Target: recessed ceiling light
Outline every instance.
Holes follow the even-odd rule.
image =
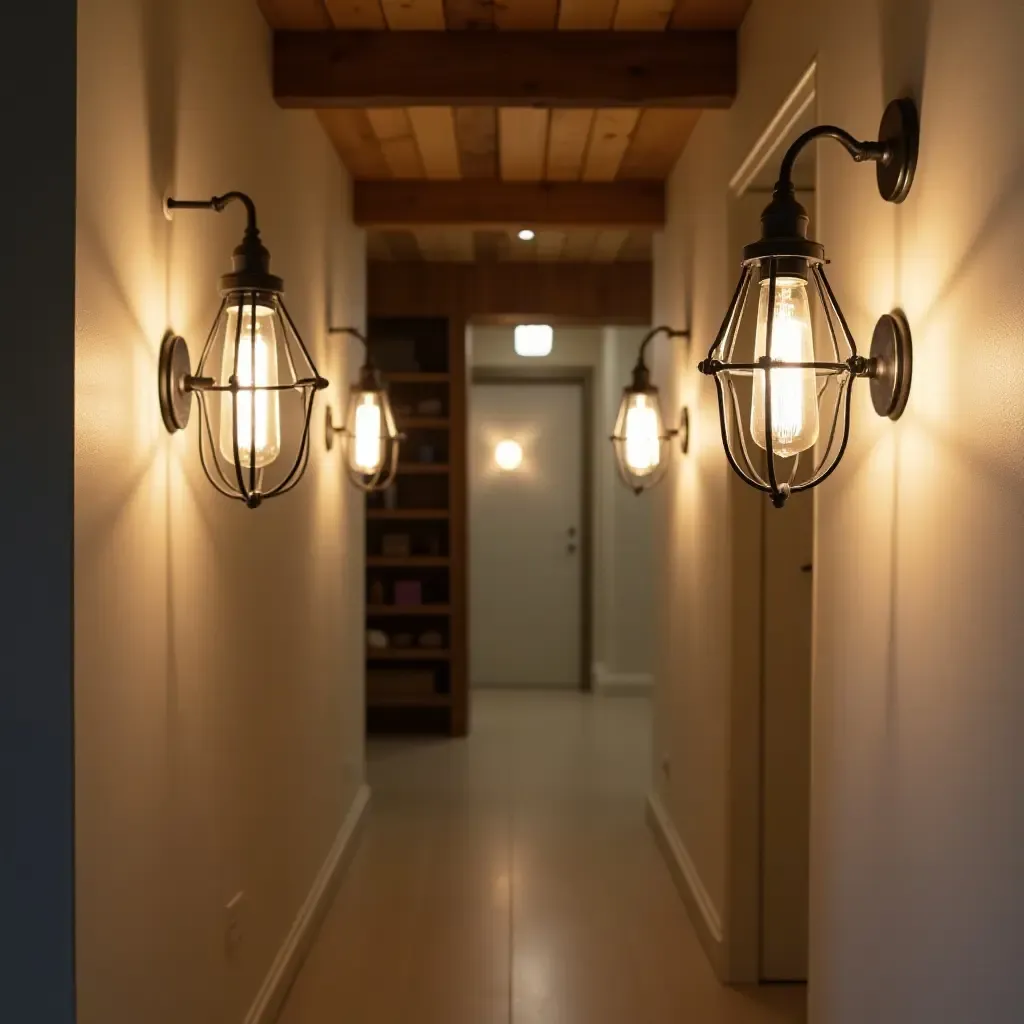
[[[535,232],[530,229],[523,229],[518,232],[518,239],[525,241],[532,241],[535,237]]]

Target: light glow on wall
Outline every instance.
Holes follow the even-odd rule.
[[[514,347],[517,355],[529,358],[545,357],[551,354],[553,347],[553,330],[551,326],[539,324],[517,325],[514,332]]]
[[[496,444],[494,455],[495,464],[504,472],[513,472],[521,466],[523,459],[523,448],[517,441],[510,439],[505,439]]]

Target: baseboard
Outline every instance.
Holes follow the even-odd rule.
[[[592,675],[593,687],[595,692],[604,695],[630,695],[649,696],[653,691],[653,675],[649,673],[617,673],[607,670],[603,664],[598,663],[593,666]]]
[[[719,978],[726,977],[727,953],[720,916],[701,880],[697,870],[663,803],[657,794],[650,793],[647,802],[647,817],[706,954]]]
[[[318,874],[245,1019],[245,1024],[272,1024],[278,1017],[290,987],[302,964],[316,935],[323,918],[330,905],[340,878],[352,855],[370,798],[370,788],[364,784],[359,789],[337,835],[330,851]]]

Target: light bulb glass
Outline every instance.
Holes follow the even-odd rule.
[[[517,355],[524,357],[547,357],[553,350],[553,328],[548,325],[538,324],[516,325],[514,332],[514,349]]]
[[[765,417],[766,407],[766,376],[771,373],[771,391],[772,446],[775,454],[781,457],[791,457],[814,446],[818,438],[819,426],[815,373],[813,369],[778,368],[754,373],[750,428],[754,443],[767,450]],[[776,362],[814,362],[814,345],[805,280],[793,277],[778,277],[775,282],[774,313],[772,321],[772,351],[767,353],[767,335],[770,281],[761,281],[755,342],[755,362],[767,354]]]
[[[384,455],[383,418],[379,392],[362,392],[354,399],[356,403],[354,411],[351,447],[351,466],[361,474],[370,475],[377,473],[382,464]]]
[[[237,336],[237,377],[240,388],[273,387],[279,384],[275,321],[274,310],[268,306],[248,304],[229,308],[227,312],[225,342],[223,349],[221,381],[226,383],[235,372],[235,340]],[[235,410],[237,405],[238,451],[240,464],[244,467],[264,468],[275,461],[281,449],[279,393],[275,391],[252,391],[240,390],[234,398],[224,391],[221,404],[220,451],[227,461],[234,462],[234,430]]]
[[[494,454],[495,462],[502,471],[511,472],[519,468],[523,460],[523,449],[519,443],[511,439],[506,439],[501,441],[496,445]]]
[[[634,476],[646,476],[658,469],[661,459],[662,421],[658,404],[650,395],[643,393],[630,393],[626,399],[627,404],[623,421],[623,456],[626,467]]]

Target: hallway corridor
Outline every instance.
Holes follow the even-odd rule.
[[[630,1024],[789,1024],[803,1020],[804,989],[777,987],[748,992],[721,988],[711,972],[644,819],[650,738],[649,704],[644,699],[488,692],[475,697],[472,734],[467,741],[393,740],[370,743],[368,754],[372,802],[362,840],[282,1014],[281,1024]]]

